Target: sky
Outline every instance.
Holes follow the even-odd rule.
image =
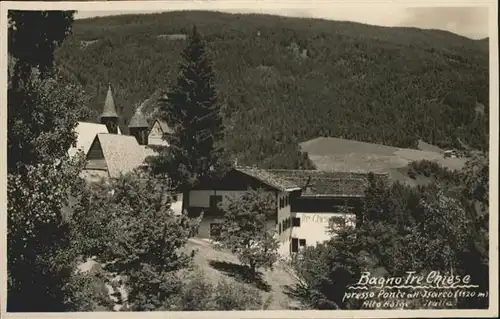
[[[233,1],[220,1],[180,1],[172,5],[168,4],[169,10],[188,10],[192,9],[203,10],[213,10],[232,13],[260,13],[281,15],[295,17],[319,18],[331,20],[350,21],[383,26],[391,26],[414,27],[426,29],[438,29],[445,30],[474,39],[488,38],[488,7],[467,6],[455,7],[435,7],[427,5],[426,7],[415,7],[415,1],[412,7],[403,6],[396,2],[388,3],[365,3],[346,2],[342,3],[330,1],[317,2],[313,6],[304,1],[278,3],[274,2],[247,2]],[[132,11],[79,11],[76,17],[77,19],[101,16],[133,13]],[[166,5],[159,9],[156,1],[154,10],[134,11],[138,13],[151,13],[169,11],[164,9]]]

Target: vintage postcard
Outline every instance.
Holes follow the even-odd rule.
[[[1,2],[1,124],[2,158],[1,209],[1,305],[2,317],[95,317],[249,318],[498,317],[498,6],[496,1],[421,2],[391,1],[140,1],[62,2]]]

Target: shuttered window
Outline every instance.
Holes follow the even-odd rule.
[[[291,241],[291,252],[294,253],[298,252],[298,238],[292,238]]]

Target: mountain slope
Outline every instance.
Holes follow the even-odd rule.
[[[213,61],[221,103],[225,103],[226,121],[229,128],[227,146],[240,162],[278,168],[293,168],[303,165],[304,159],[297,151],[297,143],[320,136],[331,136],[402,147],[417,147],[419,139],[442,147],[459,146],[457,138],[477,148],[487,148],[489,103],[488,41],[476,41],[444,31],[378,27],[348,22],[278,17],[269,15],[240,15],[211,12],[186,11],[159,14],[118,16],[79,20],[74,23],[74,35],[67,40],[56,56],[66,79],[82,84],[91,99],[91,107],[99,113],[109,81],[113,86],[116,103],[124,118],[123,125],[132,116],[134,106],[160,91],[166,92],[175,84],[180,54],[186,43],[185,37],[195,23],[206,39]],[[475,112],[476,102],[485,105],[485,115]]]

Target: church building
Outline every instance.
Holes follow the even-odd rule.
[[[235,165],[228,173],[218,179],[196,187],[182,194],[172,194],[173,201],[170,208],[177,214],[184,210],[192,217],[203,216],[197,236],[201,238],[210,239],[220,230],[222,217],[218,204],[236,196],[241,196],[250,188],[260,188],[275,198],[275,211],[268,221],[268,229],[274,230],[279,243],[279,253],[286,258],[307,246],[315,245],[332,237],[331,230],[346,225],[356,225],[356,215],[360,212],[367,183],[367,172],[342,172],[314,170],[285,170],[239,167]],[[100,124],[80,122],[77,128],[78,139],[76,147],[69,151],[73,155],[79,150],[84,151],[87,161],[83,174],[85,179],[91,182],[115,178],[139,168],[148,168],[147,158],[156,155],[153,145],[169,145],[164,139],[166,134],[172,134],[172,128],[157,118],[149,124],[142,106],[138,106],[128,124],[129,135],[121,134],[119,124],[120,116],[117,112],[111,87],[109,85],[100,118]],[[387,179],[387,174],[376,174],[378,178]]]
[[[116,178],[123,174],[130,172],[137,168],[147,168],[146,158],[155,155],[155,151],[149,147],[148,138],[150,134],[150,126],[142,111],[141,106],[137,108],[128,125],[129,135],[122,134],[119,125],[120,121],[120,117],[117,111],[111,85],[109,85],[101,114],[99,118],[101,124],[85,122],[79,122],[76,129],[77,137],[77,142],[75,147],[71,148],[68,152],[71,156],[75,155],[78,151],[82,151],[86,158],[87,162],[82,174],[88,181],[93,182],[109,178]]]

